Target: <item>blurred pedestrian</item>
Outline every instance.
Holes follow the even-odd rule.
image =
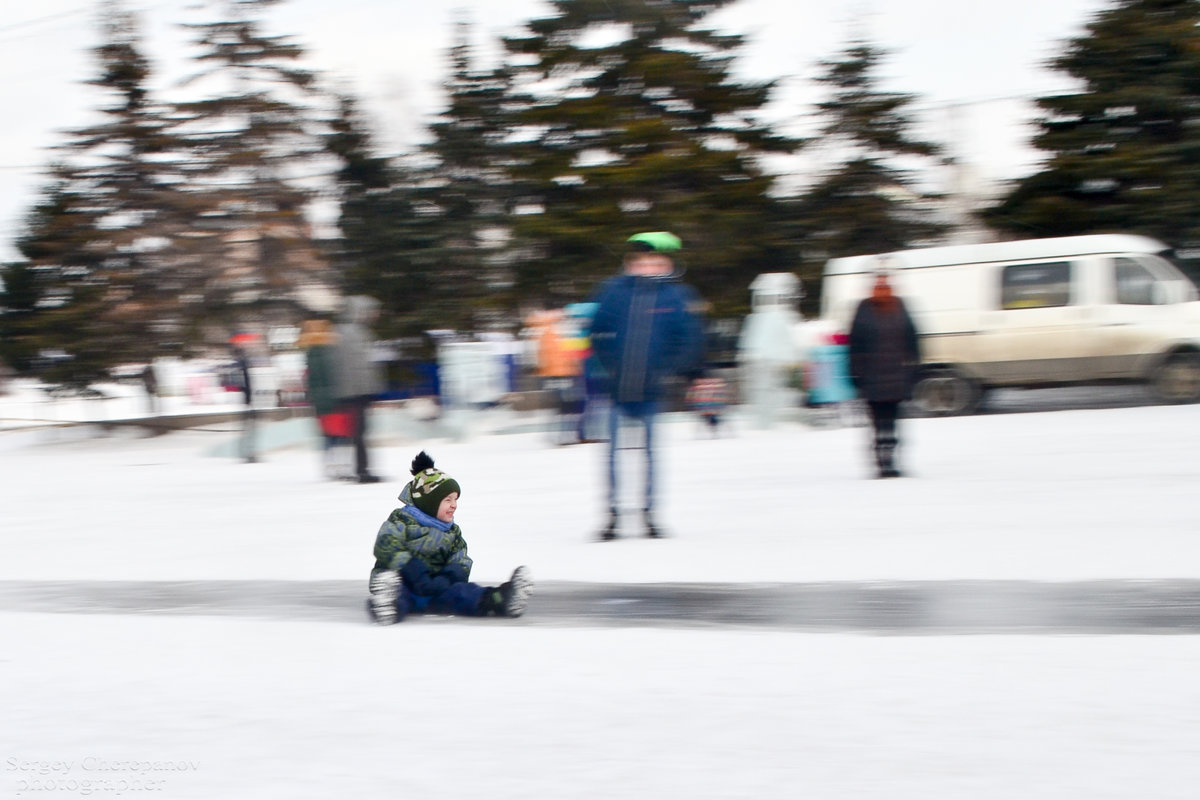
[[[322,443],[322,465],[324,474],[329,478],[346,479],[353,477],[350,464],[351,415],[338,406],[335,367],[335,336],[331,322],[323,319],[313,319],[304,322],[296,345],[305,352],[305,381],[306,395],[321,433]]]
[[[148,412],[155,415],[158,411],[158,397],[159,387],[156,372],[152,363],[148,363],[144,368],[141,374],[142,383],[147,394]]]
[[[579,417],[582,412],[583,396],[581,361],[578,352],[564,334],[563,330],[565,315],[561,310],[535,313],[530,321],[537,332],[537,373],[543,395],[549,398],[555,419],[552,431],[552,441],[556,444],[570,444],[578,441]]]
[[[566,306],[564,310],[570,333],[569,345],[577,366],[578,373],[575,379],[576,410],[575,419],[575,442],[588,443],[602,440],[604,436],[603,429],[606,423],[605,402],[597,396],[597,365],[590,341],[590,329],[596,308],[595,303],[573,303]]]
[[[238,455],[245,463],[254,463],[258,462],[256,419],[253,397],[254,391],[253,383],[252,362],[248,347],[253,340],[253,334],[239,334],[231,339],[231,344],[234,363],[234,377],[236,387],[241,391],[243,398],[242,427],[238,443]]]
[[[616,539],[619,520],[618,454],[622,419],[628,418],[641,427],[646,461],[643,512],[644,531],[650,538],[663,535],[654,516],[655,484],[654,419],[669,379],[698,368],[703,357],[704,342],[702,325],[698,315],[699,299],[694,290],[679,281],[682,272],[673,260],[682,247],[680,239],[667,231],[636,234],[628,239],[622,274],[609,279],[598,291],[596,309],[590,332],[593,351],[609,377],[612,405],[609,416],[608,493],[609,518],[598,536],[603,540]]]
[[[896,465],[895,452],[898,444],[897,421],[901,402],[909,397],[920,360],[920,349],[917,331],[903,301],[893,292],[890,273],[883,264],[876,273],[871,295],[859,303],[849,333],[850,377],[858,393],[867,402],[873,429],[873,445],[878,478],[900,477],[900,472]]]
[[[367,444],[367,425],[368,409],[384,388],[382,370],[372,358],[372,337],[369,327],[378,316],[379,302],[373,298],[365,296],[354,296],[347,299],[340,324],[336,328],[336,394],[339,405],[351,414],[351,435],[354,451],[354,480],[359,483],[375,483],[381,479],[370,471]]]
[[[688,391],[686,399],[688,407],[696,413],[701,422],[714,437],[718,436],[721,422],[729,402],[729,392],[727,382],[717,375],[704,375],[693,381]]]

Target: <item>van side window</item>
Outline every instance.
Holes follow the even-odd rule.
[[[1116,302],[1121,304],[1150,305],[1155,304],[1153,288],[1156,279],[1146,267],[1134,259],[1119,257],[1115,259],[1115,287]]]
[[[1064,262],[1010,265],[1003,268],[1001,275],[1001,309],[1018,309],[1065,306],[1070,303],[1070,288],[1071,264]]]

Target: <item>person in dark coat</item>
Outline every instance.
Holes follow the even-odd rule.
[[[256,463],[258,459],[257,450],[256,417],[251,356],[246,348],[246,343],[253,340],[247,335],[243,334],[235,338],[232,348],[234,363],[234,377],[243,397],[242,427],[238,445],[238,455],[245,463]]]
[[[849,335],[849,354],[851,379],[860,396],[868,405],[874,433],[874,452],[879,478],[899,477],[900,473],[895,462],[895,451],[898,444],[896,423],[901,402],[909,397],[920,358],[920,349],[917,331],[903,301],[894,294],[887,270],[880,270],[876,275],[871,296],[861,301],[856,311]]]
[[[695,291],[680,282],[673,256],[682,247],[679,238],[667,232],[634,234],[629,240],[623,273],[605,282],[596,299],[596,310],[589,333],[594,354],[608,377],[612,405],[609,418],[608,485],[609,520],[599,534],[602,541],[616,538],[619,514],[617,461],[621,417],[628,417],[643,426],[646,463],[643,514],[646,535],[656,538],[662,534],[653,516],[655,498],[653,422],[669,378],[697,370],[702,363],[704,344],[703,329],[698,312],[700,304]]]
[[[143,385],[147,394],[148,408],[149,413],[154,414],[158,413],[158,397],[159,389],[156,371],[152,363],[145,365],[141,375]]]

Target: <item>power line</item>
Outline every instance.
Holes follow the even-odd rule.
[[[0,26],[0,33],[6,32],[53,20],[76,15],[87,12],[89,13],[93,10],[91,6],[86,6],[40,17]]]
[[[73,19],[92,15],[96,11],[97,6],[89,5],[40,17],[0,26],[0,34],[6,33],[50,22],[67,19],[71,19],[70,26],[78,26],[82,21],[90,25],[92,21],[87,19]],[[60,24],[43,30],[19,33],[11,36],[0,36],[0,42],[9,42],[39,37],[68,26]],[[132,10],[135,15],[157,10],[170,4],[171,0],[163,0],[151,5]]]
[[[91,13],[91,7],[75,9],[0,27],[0,34],[7,33],[31,26],[62,19],[82,17]],[[28,31],[0,37],[0,42],[12,42],[44,36],[56,30],[69,26],[61,23],[42,30]],[[87,23],[87,19],[72,19],[69,24],[72,28]]]

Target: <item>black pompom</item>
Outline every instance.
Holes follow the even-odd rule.
[[[415,475],[424,470],[434,467],[434,461],[426,452],[422,451],[413,459],[411,466],[411,474]]]

